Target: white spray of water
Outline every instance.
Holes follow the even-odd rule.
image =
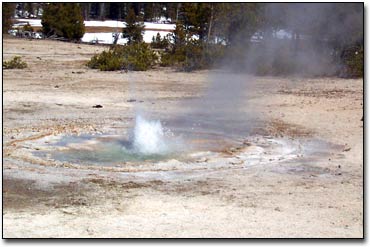
[[[164,154],[168,152],[169,148],[165,140],[165,133],[160,121],[148,121],[139,115],[136,117],[136,121],[134,131],[134,136],[133,145],[136,151],[140,153],[148,155],[153,154]]]

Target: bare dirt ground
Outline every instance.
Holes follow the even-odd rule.
[[[282,154],[279,159],[259,157],[254,165],[244,162],[243,150],[230,149],[210,160],[204,159],[194,163],[173,161],[174,166],[149,165],[150,169],[125,170],[112,168],[75,167],[51,160],[34,159],[29,152],[38,149],[37,144],[29,145],[39,140],[61,134],[95,133],[125,130],[132,124],[134,104],[143,104],[159,115],[181,110],[181,105],[177,104],[181,99],[199,96],[207,84],[208,71],[186,73],[160,68],[145,72],[103,72],[87,69],[84,65],[93,54],[108,48],[96,46],[41,40],[33,41],[5,38],[3,42],[3,60],[19,54],[29,67],[22,70],[3,70],[3,233],[5,238],[44,237],[213,237],[277,237],[358,238],[363,237],[363,124],[361,120],[363,112],[363,80],[355,80],[332,78],[284,78],[262,77],[253,78],[258,86],[246,105],[254,107],[266,120],[264,131],[273,137],[299,141],[307,137],[320,139],[337,146],[323,155],[310,155],[285,161]],[[136,87],[135,102],[128,102],[132,97],[132,81]],[[99,103],[104,108],[92,108]]]

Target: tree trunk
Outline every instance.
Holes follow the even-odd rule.
[[[178,22],[179,12],[180,6],[181,8],[181,3],[179,3],[177,4],[176,13],[176,24]]]
[[[100,20],[104,20],[105,18],[105,3],[100,3],[99,6],[100,7],[99,12],[99,18]]]
[[[208,50],[208,45],[210,42],[211,31],[213,23],[214,13],[213,14],[214,10],[214,6],[211,2],[211,14],[209,24],[207,38],[207,48]]]
[[[118,16],[117,20],[120,21],[122,18],[122,10],[121,12],[122,9],[120,5],[118,8]]]

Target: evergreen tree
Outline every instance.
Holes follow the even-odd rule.
[[[48,37],[52,35],[55,35],[59,37],[63,37],[69,40],[80,40],[83,36],[85,29],[83,16],[79,5],[75,3],[50,3],[45,7],[41,23],[43,27],[42,30],[44,34]]]
[[[91,8],[91,3],[80,3],[80,7],[82,11],[84,20],[89,20],[90,16]]]
[[[162,40],[160,33],[157,33],[157,35],[152,37],[151,47],[153,48],[160,49],[165,49],[169,46],[169,42],[167,38],[165,37],[164,36]]]
[[[12,3],[3,3],[2,6],[2,29],[3,33],[7,33],[12,27],[12,17],[14,13],[15,7],[16,6]]]
[[[186,42],[186,33],[184,27],[184,25],[180,21],[176,23],[176,27],[173,33],[174,43],[175,50],[177,48],[179,48],[185,46]]]
[[[166,9],[166,18],[170,18],[172,23],[176,23],[178,20],[178,14],[181,3],[165,3]]]
[[[29,16],[34,14],[34,7],[33,5],[35,4],[31,3],[25,3],[25,9],[28,13],[28,17]]]
[[[105,20],[106,14],[106,3],[102,2],[104,3],[99,3],[99,19],[103,21]]]
[[[263,19],[262,4],[254,3],[221,3],[216,5],[215,26],[214,30],[218,33],[214,34],[221,37],[223,37],[228,45],[237,46],[243,46],[248,44],[252,36],[258,29],[262,23]]]
[[[160,33],[157,33],[155,40],[156,43],[160,44],[161,42],[161,38]]]
[[[110,2],[109,7],[108,17],[113,20],[118,20],[120,17],[120,4],[118,3],[111,3]]]
[[[183,3],[181,7],[181,17],[186,29],[190,35],[197,35],[201,41],[204,41],[207,33],[211,15],[211,5],[207,3]]]
[[[143,42],[143,38],[144,26],[143,22],[139,20],[140,19],[136,17],[135,12],[133,8],[131,8],[126,18],[126,26],[123,30],[123,38],[127,38],[128,40],[128,44],[137,43]]]
[[[153,3],[144,3],[144,20],[147,21],[153,21],[154,17],[154,6],[157,4]]]

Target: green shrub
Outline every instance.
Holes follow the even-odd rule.
[[[30,24],[28,22],[24,27],[23,25],[23,29],[22,27],[23,31],[26,31],[33,32],[34,30]]]
[[[88,63],[87,66],[94,69],[98,69],[102,71],[111,71],[123,69],[123,59],[119,57],[111,50],[107,51],[104,51],[100,54],[94,55]]]
[[[309,73],[310,68],[305,60],[300,59],[298,55],[294,51],[288,43],[287,44],[280,42],[275,42],[273,45],[269,44],[254,44],[249,46],[245,57],[241,58],[245,61],[242,65],[244,69],[250,73],[261,76],[267,76],[265,75],[276,76],[284,76],[292,74],[302,74]]]
[[[27,64],[23,61],[21,61],[21,57],[20,56],[16,56],[12,58],[12,59],[8,61],[4,61],[3,65],[3,69],[23,69],[27,67]]]
[[[344,68],[342,72],[342,75],[346,77],[363,77],[364,65],[363,66],[364,53],[363,46],[353,46],[355,47],[351,47],[344,50],[342,56],[342,60],[344,64]]]
[[[170,53],[165,51],[166,52],[161,52],[160,55],[160,66],[165,67],[173,66],[175,64],[175,60],[173,56],[174,55]]]
[[[211,68],[209,67],[217,66],[220,62],[224,60],[226,52],[226,48],[224,45],[216,44],[210,44],[204,48],[205,52],[204,53],[204,67]]]
[[[301,72],[297,67],[295,60],[287,55],[280,53],[276,54],[274,55],[276,56],[270,57],[266,57],[266,55],[258,57],[256,60],[254,60],[255,65],[247,68],[250,72],[260,76],[264,76],[268,75],[275,76],[284,76]]]
[[[150,68],[156,64],[157,58],[156,54],[150,49],[149,45],[142,43],[133,43],[133,44],[122,46],[114,46],[108,51],[104,51],[100,54],[94,55],[91,59],[87,64],[88,68],[99,69],[105,71],[124,70],[144,71]]]
[[[225,47],[222,45],[208,44],[203,44],[198,41],[193,40],[181,45],[174,46],[172,50],[168,50],[161,53],[161,66],[174,66],[181,70],[189,72],[200,69],[207,69],[213,66],[218,64],[224,56],[225,52]]]
[[[186,45],[185,50],[185,60],[182,64],[182,69],[185,71],[189,72],[195,70],[204,68],[206,64],[204,60],[205,56],[204,57],[203,47],[200,43],[196,42],[190,42]]]

